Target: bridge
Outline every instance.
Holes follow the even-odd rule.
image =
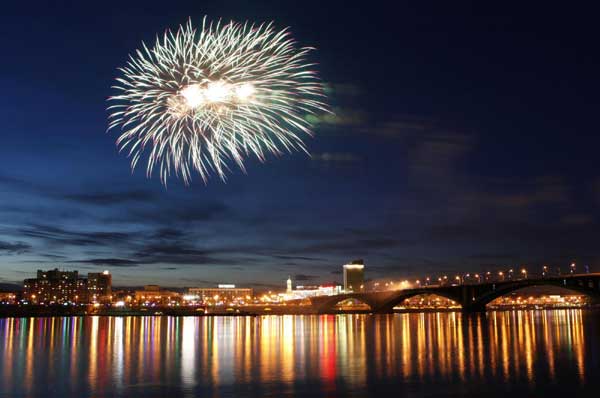
[[[590,297],[592,301],[600,303],[600,273],[580,274],[532,279],[524,279],[483,283],[426,286],[410,289],[351,293],[329,296],[320,296],[309,298],[315,311],[319,313],[333,313],[337,304],[350,299],[358,301],[368,305],[373,313],[391,313],[394,307],[411,297],[427,294],[434,294],[451,300],[461,305],[464,312],[482,312],[486,310],[486,305],[497,298],[523,288],[535,286],[552,286],[564,288]]]

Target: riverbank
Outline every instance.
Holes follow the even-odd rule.
[[[0,318],[52,317],[59,316],[191,316],[249,316],[272,315],[314,315],[318,314],[309,306],[251,306],[240,308],[229,307],[221,308],[184,308],[180,307],[150,308],[92,308],[83,306],[79,307],[54,306],[50,307],[42,306],[18,306],[6,305],[0,307]],[[521,310],[549,310],[572,309],[598,309],[599,307],[587,305],[576,307],[572,306],[548,307],[533,306],[509,307],[499,307],[489,308],[487,312],[495,312]],[[436,313],[461,312],[461,308],[401,308],[394,310],[394,313]],[[327,314],[370,314],[370,310],[347,310],[332,312]]]

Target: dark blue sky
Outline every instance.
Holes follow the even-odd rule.
[[[57,266],[84,271],[110,268],[116,285],[136,285],[153,282],[171,286],[189,286],[228,282],[259,286],[282,285],[289,274],[300,283],[339,281],[342,263],[364,257],[369,278],[400,278],[460,271],[476,271],[527,264],[533,269],[544,263],[564,266],[573,260],[600,270],[599,220],[600,188],[598,117],[599,67],[597,9],[538,6],[495,6],[450,2],[390,5],[385,2],[326,2],[194,1],[44,2],[26,2],[17,10],[3,4],[0,16],[1,76],[0,116],[0,283],[18,282],[38,269]],[[330,90],[330,102],[337,116],[317,125],[315,138],[307,141],[312,159],[300,153],[268,160],[265,164],[250,160],[246,176],[235,168],[226,185],[214,178],[206,185],[197,177],[189,188],[173,179],[165,190],[157,177],[146,179],[142,168],[131,174],[127,157],[117,153],[114,134],[106,134],[106,98],[113,93],[110,87],[127,55],[165,29],[192,20],[198,23],[204,17],[275,22],[278,27],[290,26],[297,41],[318,48],[312,56]]]

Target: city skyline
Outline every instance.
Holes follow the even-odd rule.
[[[583,273],[578,272],[576,264],[571,264],[565,272],[544,267],[540,273],[525,268],[455,276],[425,277],[415,281],[387,281],[383,283],[366,283],[364,277],[364,260],[355,260],[343,266],[343,285],[336,283],[314,286],[294,285],[289,276],[284,287],[263,292],[229,283],[201,287],[197,286],[174,290],[157,284],[151,284],[140,287],[112,287],[112,274],[106,270],[100,273],[88,273],[86,279],[78,270],[70,271],[55,269],[37,271],[37,277],[23,280],[23,291],[1,292],[0,303],[5,307],[0,315],[26,316],[47,314],[136,315],[165,315],[206,315],[307,314],[356,313],[389,314],[395,311],[459,311],[473,313],[499,309],[592,308],[598,304],[600,285],[600,273],[592,273],[586,268]]]
[[[492,12],[483,5],[477,17],[458,4],[434,11],[420,5],[399,5],[396,13],[349,7],[342,3],[293,5],[267,2],[251,6],[243,2],[188,4],[174,2],[166,15],[160,1],[101,8],[76,3],[47,19],[48,6],[5,5],[0,21],[4,29],[1,41],[7,61],[0,66],[5,94],[1,100],[3,125],[0,152],[0,284],[17,284],[37,270],[61,266],[93,273],[108,269],[124,286],[140,286],[160,279],[165,286],[182,287],[226,281],[261,288],[280,285],[289,275],[308,284],[341,280],[341,265],[355,258],[365,258],[371,280],[388,276],[406,278],[463,271],[484,271],[490,268],[569,264],[574,261],[598,271],[599,252],[594,234],[599,225],[600,179],[594,156],[600,139],[595,133],[594,102],[598,57],[592,28],[578,20],[586,13],[547,7],[522,6],[517,13]],[[278,27],[290,26],[298,43],[316,46],[315,58],[336,116],[322,117],[307,144],[312,157],[300,154],[247,163],[247,175],[234,169],[225,184],[213,179],[204,185],[197,176],[189,188],[174,180],[165,189],[158,178],[147,179],[142,169],[131,173],[128,159],[114,146],[115,134],[106,133],[107,101],[118,68],[142,41],[152,42],[155,32],[206,16],[240,20],[275,21]],[[312,6],[316,13],[301,12]]]

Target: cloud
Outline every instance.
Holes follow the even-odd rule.
[[[425,181],[433,180],[435,186],[442,179],[449,177],[455,177],[455,173],[459,162],[465,159],[468,152],[472,149],[473,145],[471,138],[466,135],[458,133],[441,133],[430,133],[417,137],[414,142],[410,144],[410,167],[416,177]]]
[[[312,281],[320,278],[316,275],[301,274],[297,274],[293,276],[294,281],[295,281],[301,282],[299,281]]]
[[[19,189],[36,189],[37,187],[36,185],[20,178],[15,177],[4,174],[0,174],[0,185],[8,186]]]
[[[298,248],[298,252],[311,253],[319,253],[325,255],[333,253],[342,254],[351,257],[375,251],[398,248],[399,247],[413,244],[414,242],[402,239],[383,237],[361,238],[352,238],[347,236],[343,236],[338,239],[323,242],[319,242],[307,244],[304,247]]]
[[[11,242],[0,241],[0,254],[22,254],[27,252],[31,250],[31,245],[23,242],[9,243]]]
[[[437,130],[434,123],[424,118],[413,116],[404,116],[390,120],[360,127],[355,132],[367,135],[391,138],[401,138],[408,139],[408,138],[421,136],[429,132],[430,133]]]
[[[325,91],[328,96],[334,95],[340,97],[338,96],[349,97],[355,97],[361,94],[362,91],[360,87],[354,84],[350,83],[324,83]]]
[[[63,255],[54,254],[50,253],[38,253],[40,254],[36,254],[40,257],[46,258],[54,260],[60,260],[67,259],[67,257]]]
[[[320,115],[308,115],[307,117],[308,121],[314,124],[322,124],[326,126],[339,127],[356,127],[365,125],[368,120],[368,115],[364,110],[345,108],[334,108],[332,113],[327,113]]]
[[[138,190],[131,190],[133,191],[111,192],[81,193],[79,194],[69,194],[64,196],[65,199],[78,202],[85,204],[98,205],[118,204],[128,202],[149,202],[155,199],[156,195],[150,191]]]
[[[167,243],[150,243],[146,245],[134,254],[133,258],[140,258],[139,262],[150,263],[178,264],[201,265],[231,265],[233,260],[220,258],[216,255],[220,253],[220,250],[203,250],[182,242],[171,242]]]
[[[119,220],[123,222],[138,222],[152,224],[158,224],[162,226],[178,224],[187,224],[197,222],[204,222],[216,220],[222,220],[231,213],[231,210],[225,203],[217,201],[188,201],[175,200],[171,201],[165,201],[158,203],[154,203],[150,206],[138,207],[127,209]],[[166,231],[177,233],[175,229],[169,228]]]
[[[0,174],[0,184],[7,185],[20,185],[24,183],[24,181],[20,179],[3,174]]]
[[[123,267],[135,267],[141,264],[136,261],[126,259],[114,258],[95,258],[93,259],[79,260],[67,261],[70,263],[89,264],[97,266]]]
[[[569,200],[569,187],[562,177],[558,176],[541,176],[531,179],[512,179],[509,181],[492,182],[486,191],[489,192],[480,194],[481,199],[485,200],[491,204],[496,206],[517,207],[526,207],[550,203],[561,204],[566,204]]]
[[[39,224],[30,224],[28,227],[17,229],[17,233],[26,237],[39,239],[50,245],[91,246],[89,245],[107,246],[118,245],[127,242],[133,237],[138,236],[133,233],[114,231],[89,232],[79,231],[75,231],[47,225]]]
[[[302,256],[284,255],[273,255],[274,258],[288,260],[298,260],[315,262],[318,261],[323,261],[323,258],[318,258]]]
[[[181,230],[172,228],[160,228],[151,235],[151,239],[162,240],[175,240],[183,238],[186,235]]]

